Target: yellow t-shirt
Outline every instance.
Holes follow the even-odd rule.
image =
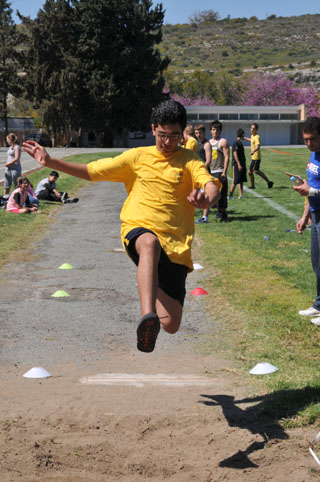
[[[207,182],[212,181],[221,189],[221,183],[210,175],[198,155],[191,151],[180,147],[169,157],[165,157],[153,146],[151,147],[142,147],[126,151],[114,158],[102,159],[89,163],[87,167],[89,176],[92,181],[105,181],[124,182],[127,190],[128,196],[124,203],[120,216],[122,222],[121,233],[122,243],[125,244],[125,237],[133,228],[142,227],[151,230],[156,234],[162,247],[172,262],[184,265],[192,272],[191,247],[194,234],[194,207],[187,201],[187,197],[194,188],[203,188]]]
[[[255,135],[251,135],[251,152],[256,149],[258,145],[261,145],[260,138],[261,137],[257,134]],[[252,161],[253,160],[259,160],[261,159],[260,148],[251,156]]]
[[[190,137],[186,143],[184,147],[191,150],[195,152],[198,152],[198,146],[199,146],[198,142],[195,138],[191,137]]]

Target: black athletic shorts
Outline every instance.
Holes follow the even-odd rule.
[[[185,287],[188,270],[187,266],[186,266],[171,262],[162,247],[158,267],[158,273],[159,287],[169,296],[174,299],[179,301],[182,306],[183,306],[186,293]],[[156,236],[152,231],[145,228],[135,228],[128,233],[126,237],[127,243],[125,243],[127,253],[138,267],[139,257],[136,251],[135,246],[136,239],[141,235],[147,232],[149,232]]]
[[[237,185],[238,184],[245,182],[247,182],[246,167],[247,166],[243,166],[243,168],[240,172],[237,164],[236,164],[234,165],[233,166],[233,184]]]
[[[258,160],[251,160],[250,167],[249,166],[250,171],[259,171],[260,169],[260,165],[261,161],[260,159]]]

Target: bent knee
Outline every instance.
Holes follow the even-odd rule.
[[[138,253],[139,255],[143,249],[144,252],[145,251],[160,251],[161,247],[161,246],[157,237],[151,233],[145,233],[140,236],[139,237],[136,242],[136,249]]]
[[[171,320],[161,324],[163,329],[169,334],[173,334],[172,335],[178,332],[179,330],[181,321],[176,322],[172,320]]]
[[[178,332],[179,328],[180,327],[174,328],[176,327],[163,326],[162,327],[168,334],[172,334],[172,335]]]

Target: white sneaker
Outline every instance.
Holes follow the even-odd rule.
[[[298,312],[299,315],[304,316],[320,316],[320,311],[314,308],[315,307],[310,307],[310,308],[306,310],[302,310]]]
[[[311,323],[315,325],[320,327],[320,316],[319,316],[315,318],[313,318],[311,319]]]
[[[194,222],[196,223],[194,224],[204,224],[208,223],[208,218],[203,216],[204,217],[202,217]]]

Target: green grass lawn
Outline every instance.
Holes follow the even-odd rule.
[[[206,305],[216,329],[210,341],[198,341],[198,348],[208,353],[216,349],[224,351],[226,356],[233,359],[242,373],[247,373],[258,362],[268,362],[278,367],[278,373],[254,378],[261,390],[276,394],[282,401],[291,398],[290,408],[284,415],[287,424],[309,423],[320,417],[320,329],[312,325],[309,318],[299,317],[297,311],[313,306],[316,286],[310,260],[310,228],[300,235],[295,231],[286,231],[295,228],[296,221],[276,210],[274,206],[280,205],[298,217],[302,214],[304,199],[293,190],[291,180],[282,173],[286,171],[306,177],[305,171],[309,153],[306,149],[296,149],[283,149],[292,156],[263,148],[261,169],[275,184],[270,190],[264,181],[256,175],[256,191],[264,197],[256,198],[251,191],[245,191],[243,199],[238,199],[238,192],[234,192],[234,199],[229,201],[228,212],[231,223],[220,223],[213,209],[207,225],[197,225],[196,230],[198,240],[197,255],[205,268],[205,288],[209,293]],[[196,217],[201,216],[201,211],[196,211]],[[248,375],[248,381],[253,379],[253,375]],[[246,150],[247,160],[251,158]],[[267,201],[275,203],[271,206]],[[272,405],[278,407],[277,402]]]
[[[19,215],[11,213],[6,213],[5,209],[0,209],[0,268],[3,264],[13,260],[27,260],[29,255],[25,250],[33,240],[40,236],[49,223],[54,221],[53,214],[55,210],[65,208],[61,203],[52,203],[45,201],[41,201],[38,214],[33,214]],[[74,196],[77,190],[86,184],[87,181],[72,177],[63,173],[59,173],[59,178],[57,182],[57,189],[60,191],[67,191],[70,197]],[[100,158],[106,157],[106,153],[94,153],[96,154],[77,155],[69,157],[69,161],[77,163],[87,163]],[[39,181],[48,176],[52,169],[43,168],[27,176],[35,189]],[[107,156],[110,157],[117,155],[117,153],[108,153]]]

